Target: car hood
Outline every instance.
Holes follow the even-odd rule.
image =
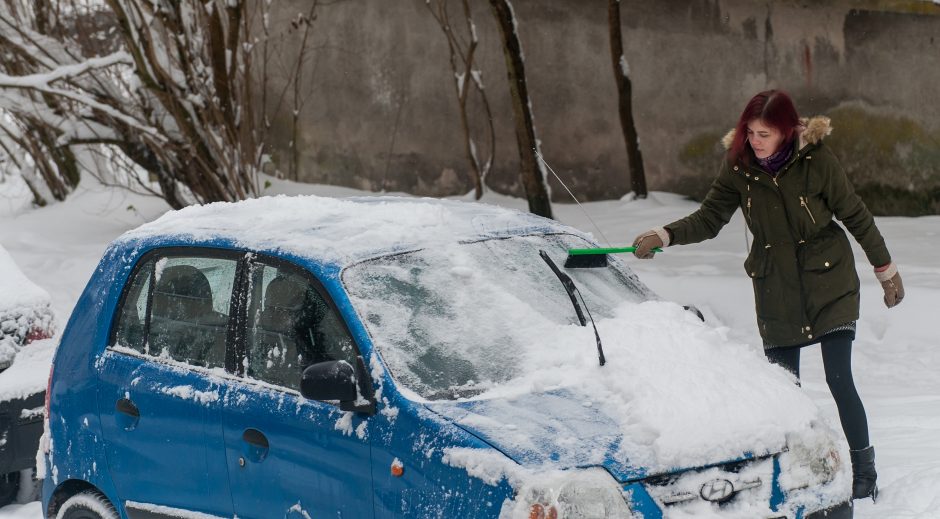
[[[521,465],[533,467],[546,466],[561,469],[595,466],[603,466],[621,483],[663,473],[682,471],[685,467],[660,468],[649,471],[647,466],[632,459],[630,444],[633,439],[626,441],[617,420],[601,407],[571,391],[560,390],[550,392],[524,395],[509,399],[431,402],[425,404],[428,408],[491,445]],[[740,445],[738,458],[714,460],[708,465],[753,457],[746,445]]]

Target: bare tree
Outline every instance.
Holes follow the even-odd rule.
[[[632,107],[632,83],[630,77],[628,64],[624,55],[621,28],[620,0],[608,0],[608,17],[610,37],[611,60],[618,93],[618,111],[627,151],[630,174],[630,183],[632,191],[637,198],[646,198],[648,194],[642,156],[639,146],[638,136],[635,126]]]
[[[530,100],[526,80],[523,55],[520,40],[516,31],[518,25],[512,7],[507,0],[490,0],[490,5],[500,30],[509,81],[515,127],[520,158],[520,172],[523,185],[529,205],[530,212],[552,219],[552,211],[548,190],[546,173],[542,164],[537,157],[539,144],[536,137]]]
[[[464,137],[466,154],[471,166],[476,200],[481,198],[487,174],[492,166],[495,154],[495,133],[491,109],[483,83],[481,70],[475,68],[475,54],[479,43],[476,27],[472,18],[469,0],[461,0],[465,28],[468,37],[465,41],[452,22],[448,8],[449,0],[435,0],[433,4],[430,0],[425,4],[442,30],[447,40],[451,68],[453,73],[455,90],[458,102],[461,126]],[[485,160],[481,160],[479,149],[473,136],[468,109],[468,104],[471,92],[477,92],[484,111],[484,131],[488,152]]]
[[[304,107],[311,93],[303,90],[303,77],[311,50],[309,45],[314,21],[317,17],[316,11],[319,5],[319,0],[313,0],[310,4],[307,13],[299,12],[290,22],[287,34],[298,33],[300,40],[297,50],[297,57],[288,65],[293,68],[283,75],[289,78],[277,103],[278,107],[282,103],[288,86],[292,91],[290,118],[290,140],[288,144],[289,156],[287,162],[287,177],[295,181],[299,179],[299,156],[300,122]],[[266,35],[270,35],[269,21],[264,19],[264,30]],[[266,122],[266,129],[270,129],[270,122]],[[265,45],[268,45],[269,38],[265,38]],[[267,80],[266,73],[263,80]]]
[[[256,79],[259,86],[259,123],[256,127],[257,139],[262,142],[266,151],[277,148],[270,141],[285,138],[281,131],[275,131],[272,121],[284,110],[289,110],[290,123],[277,129],[289,128],[288,141],[288,157],[278,162],[286,167],[286,177],[295,181],[299,179],[301,122],[307,103],[313,95],[312,90],[304,88],[305,74],[316,73],[315,49],[312,43],[314,22],[318,19],[318,11],[321,6],[330,3],[319,0],[311,0],[306,11],[299,11],[285,24],[278,24],[281,30],[272,30],[269,9],[270,2],[266,2],[260,10],[258,27],[261,31],[260,42],[256,39],[256,45],[261,47],[260,54],[261,61]],[[266,153],[262,160],[270,161]],[[280,177],[283,171],[277,170],[276,174]],[[274,82],[277,77],[282,83]],[[256,7],[261,2],[255,1]]]
[[[0,112],[8,113],[11,108],[29,107],[36,103],[41,105],[40,109],[20,111],[18,117],[0,117],[0,149],[5,155],[7,167],[20,174],[33,194],[35,202],[41,206],[53,199],[61,200],[77,186],[80,178],[78,159],[70,148],[61,144],[58,132],[42,122],[51,118],[62,120],[67,108],[63,101],[43,92],[33,91],[24,88],[0,98]],[[0,5],[0,15],[12,11],[22,23],[28,23],[33,27],[36,38],[48,38],[61,29],[58,19],[59,12],[50,10],[46,3],[38,2],[32,11],[28,3],[7,1]],[[7,52],[0,66],[0,81],[7,79],[7,75],[18,77],[28,75],[37,62],[44,56]],[[88,31],[90,18],[77,16],[71,29]],[[9,36],[0,24],[0,48],[10,48]],[[91,42],[87,39],[81,43],[87,45]]]
[[[95,0],[0,0],[0,49],[7,58],[0,65],[0,108],[12,123],[2,125],[3,145],[27,178],[44,180],[30,183],[35,195],[60,199],[78,182],[77,165],[70,155],[74,146],[111,146],[157,181],[158,192],[146,177],[131,177],[141,189],[159,194],[175,209],[194,203],[239,200],[259,194],[258,173],[266,158],[267,127],[254,121],[269,114],[256,108],[257,73],[254,69],[259,24],[264,27],[264,49],[268,51],[267,10],[270,2],[236,2],[221,0],[106,0],[106,6]],[[103,57],[96,57],[100,50],[89,44],[100,33],[117,33],[115,48]],[[76,19],[95,19],[104,30],[92,35],[73,30]],[[293,109],[299,109],[296,95]]]

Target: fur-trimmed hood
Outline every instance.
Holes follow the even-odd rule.
[[[821,141],[825,137],[829,135],[832,131],[830,118],[825,116],[816,116],[808,118],[800,118],[800,128],[799,132],[800,142],[800,149],[809,144],[815,144]],[[722,145],[726,150],[730,149],[737,130],[733,127],[721,140]]]

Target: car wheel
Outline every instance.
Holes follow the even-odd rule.
[[[107,498],[97,491],[91,490],[86,490],[70,497],[59,509],[56,515],[56,519],[120,519],[114,507]]]
[[[11,472],[1,475],[0,476],[0,506],[4,506],[13,503],[17,496],[19,488],[20,472]]]

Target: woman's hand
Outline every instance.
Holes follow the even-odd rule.
[[[634,240],[633,245],[636,248],[634,254],[637,258],[644,259],[649,259],[653,258],[655,253],[652,249],[668,246],[668,234],[663,228],[658,228],[643,233]]]
[[[881,282],[884,292],[884,302],[888,308],[893,307],[902,302],[904,295],[904,289],[900,274],[896,273],[891,279]]]
[[[905,294],[901,277],[894,262],[882,267],[876,268],[875,273],[884,291],[884,301],[887,307],[891,308],[900,303],[903,299]]]

